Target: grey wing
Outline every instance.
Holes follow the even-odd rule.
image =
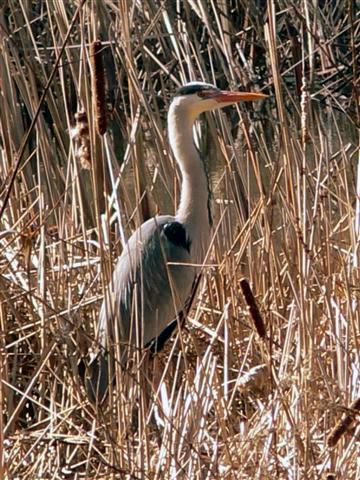
[[[176,316],[183,307],[190,293],[195,274],[195,269],[191,264],[190,254],[187,248],[177,242],[171,241],[165,233],[164,227],[175,221],[172,216],[162,216],[153,218],[144,223],[131,237],[120,258],[113,275],[113,281],[105,298],[101,309],[99,323],[99,342],[105,347],[109,341],[140,346],[144,346],[159,335],[164,329]]]
[[[104,348],[90,358],[89,369],[85,384],[89,396],[92,400],[101,402],[106,394],[109,381],[113,377],[111,364],[107,350],[116,345],[119,349],[115,357],[125,362],[127,354],[127,345],[146,346],[152,339],[157,338],[182,309],[191,292],[196,270],[191,264],[190,246],[187,242],[185,229],[170,216],[154,217],[146,222],[133,234],[119,259],[113,275],[113,279],[106,292],[99,316],[98,342]]]

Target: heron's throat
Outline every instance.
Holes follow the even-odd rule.
[[[211,218],[209,208],[209,195],[210,193],[208,179],[204,164],[200,157],[199,153],[195,146],[193,136],[193,128],[195,117],[185,109],[170,107],[169,111],[168,123],[170,144],[181,171],[182,175],[181,197],[176,216],[179,222],[183,223],[189,232],[192,243],[198,235],[198,237],[209,236]],[[205,239],[201,238],[201,243],[206,243]]]

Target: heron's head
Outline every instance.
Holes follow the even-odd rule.
[[[174,108],[185,111],[190,114],[190,116],[195,117],[204,112],[213,110],[244,101],[252,101],[264,99],[267,95],[255,92],[237,92],[220,90],[220,89],[213,85],[201,82],[190,82],[178,89],[173,99],[171,106],[172,110]]]

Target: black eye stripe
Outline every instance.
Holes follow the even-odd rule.
[[[179,88],[176,92],[175,96],[179,96],[195,94],[197,93],[199,96],[203,96],[201,94],[202,92],[206,92],[217,89],[216,88],[216,87],[210,85],[202,84],[189,84],[191,85],[186,85]]]

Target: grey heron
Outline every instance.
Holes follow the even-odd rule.
[[[170,105],[168,116],[168,137],[173,154],[179,166],[182,178],[180,202],[175,216],[167,215],[157,216],[148,220],[137,229],[130,238],[119,259],[100,311],[97,340],[101,350],[92,356],[87,387],[92,398],[102,399],[106,392],[109,380],[109,364],[107,352],[113,350],[115,358],[123,364],[130,347],[142,348],[158,338],[167,328],[171,330],[191,293],[192,287],[209,245],[212,221],[209,203],[209,191],[208,179],[203,161],[194,143],[193,128],[195,120],[201,113],[221,108],[238,102],[264,99],[267,96],[261,93],[223,91],[210,84],[199,82],[191,82],[178,89]]]

